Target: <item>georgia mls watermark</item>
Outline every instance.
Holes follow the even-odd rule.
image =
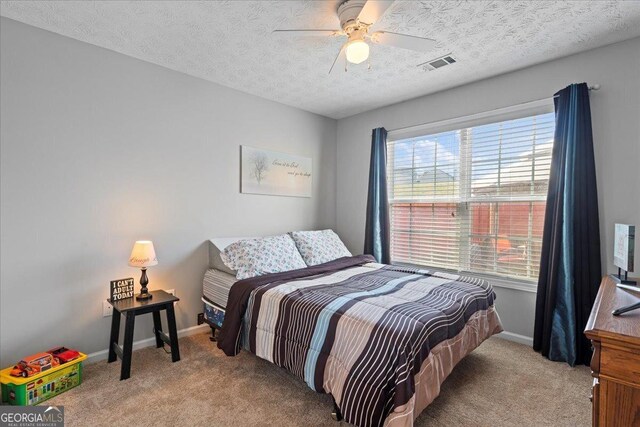
[[[0,427],[64,427],[64,406],[0,406]]]

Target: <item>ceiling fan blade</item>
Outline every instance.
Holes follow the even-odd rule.
[[[357,18],[360,22],[368,24],[372,24],[376,23],[389,7],[393,4],[395,0],[368,0],[360,12]]]
[[[271,32],[273,33],[290,35],[299,36],[334,36],[343,34],[341,30],[334,30],[312,29],[286,29],[282,30],[278,29]]]
[[[335,59],[329,71],[329,75],[330,74],[334,73],[336,69],[337,70],[341,68],[340,63],[344,63],[346,60],[346,45],[343,45],[341,48],[339,53]]]
[[[375,43],[395,47],[422,52],[428,52],[433,50],[437,46],[437,42],[435,40],[426,38],[383,31],[379,31],[371,34],[371,40]]]

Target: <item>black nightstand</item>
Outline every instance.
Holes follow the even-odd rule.
[[[120,380],[128,379],[130,374],[135,316],[152,312],[157,348],[163,347],[163,342],[168,344],[171,348],[172,363],[180,360],[174,308],[174,303],[180,299],[161,290],[150,292],[152,299],[141,301],[131,298],[112,303],[114,309],[111,327],[108,362],[114,362],[119,357],[122,361]],[[121,314],[126,318],[124,343],[122,348],[118,343],[119,339],[120,320]],[[161,310],[166,310],[169,335],[165,334],[162,330],[160,314]]]

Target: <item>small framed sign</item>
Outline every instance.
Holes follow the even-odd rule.
[[[112,280],[110,283],[110,302],[114,302],[125,299],[134,297],[134,278],[125,278],[127,279]]]
[[[615,242],[614,251],[614,265],[619,268],[627,272],[634,272],[634,255],[635,233],[635,226],[626,224],[615,224],[615,229],[614,238]]]

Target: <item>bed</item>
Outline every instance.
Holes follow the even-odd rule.
[[[223,322],[229,293],[232,286],[237,280],[235,276],[236,272],[228,268],[221,259],[220,254],[229,245],[243,239],[248,239],[251,237],[229,237],[225,238],[215,238],[208,241],[209,257],[209,264],[210,268],[204,273],[202,295],[201,299],[203,304],[203,321],[210,326],[212,335],[211,340],[216,342],[216,332],[221,329]]]
[[[231,274],[214,269],[208,269],[205,273],[203,281],[203,294],[202,296],[204,320],[212,329],[212,336],[215,340],[216,331],[221,329],[224,320],[225,310],[227,303],[230,290],[233,284],[238,280]]]
[[[442,383],[458,362],[490,336],[503,330],[494,306],[495,294],[490,284],[484,280],[440,272],[378,264],[372,257],[363,255],[342,258],[302,269],[264,275],[237,281],[227,272],[227,282],[232,282],[224,306],[213,295],[222,291],[222,273],[208,270],[209,289],[203,300],[224,310],[217,346],[230,357],[245,349],[287,370],[304,381],[315,391],[331,394],[339,417],[356,426],[410,426],[423,409],[437,397]]]

